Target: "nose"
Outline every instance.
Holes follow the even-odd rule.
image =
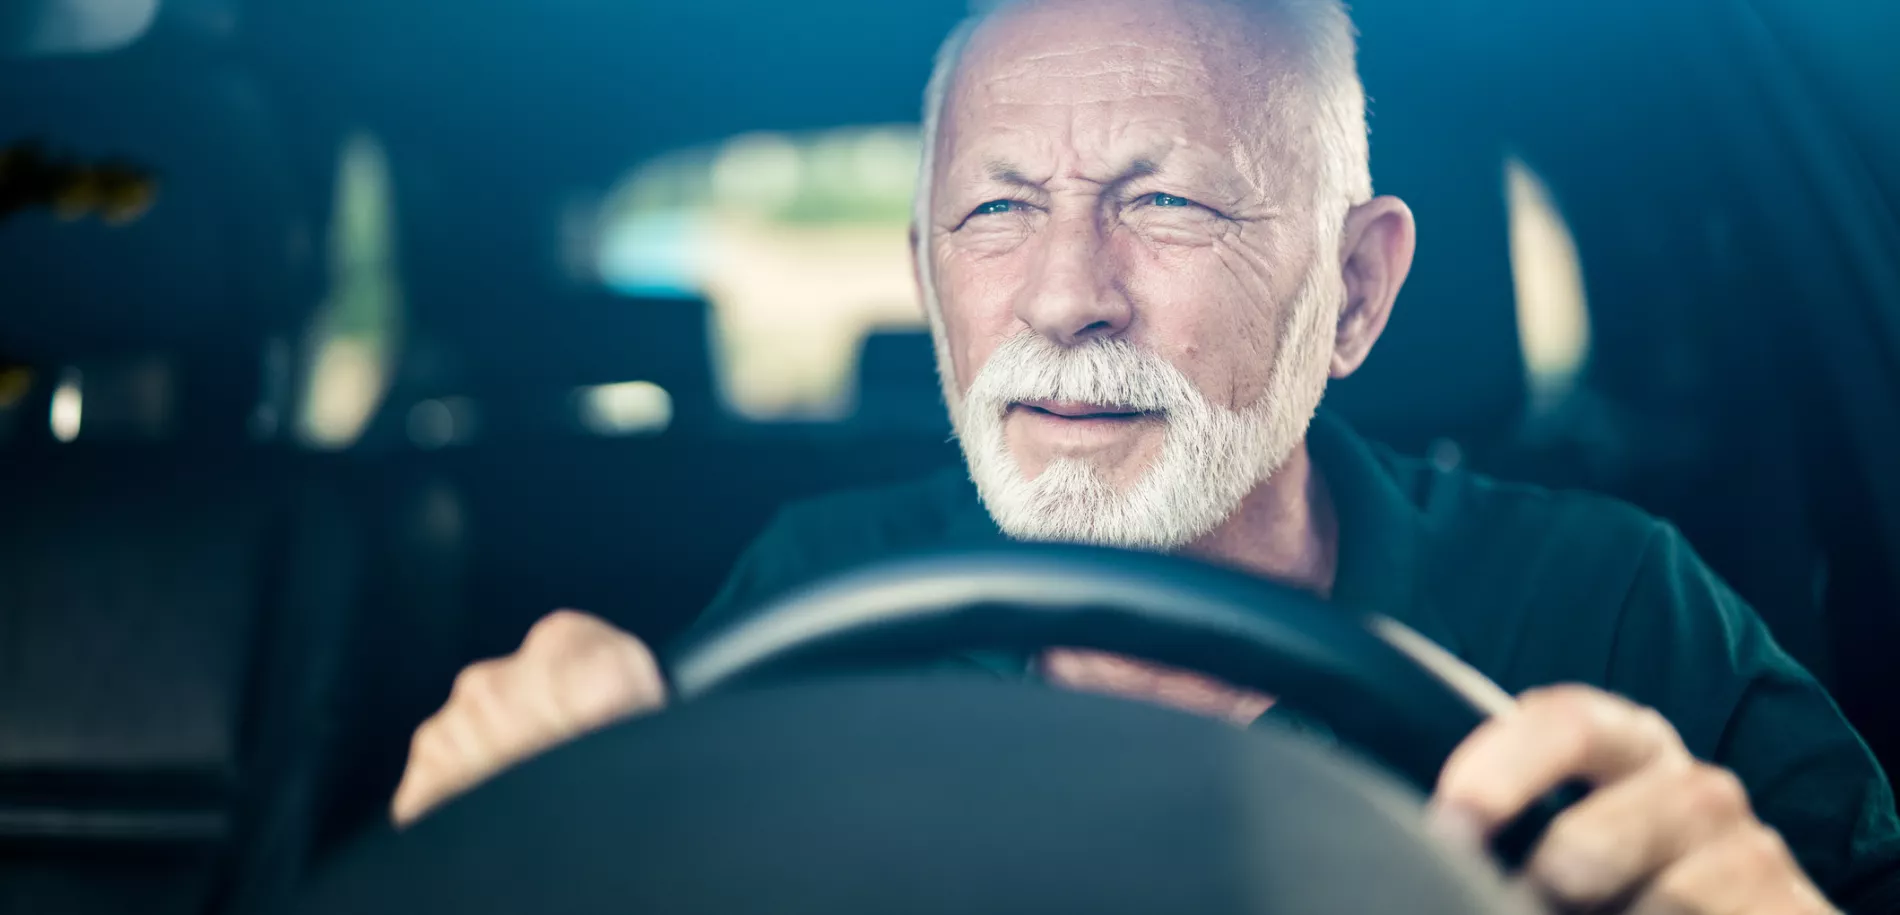
[[[1016,317],[1038,333],[1062,345],[1076,345],[1095,338],[1112,338],[1124,332],[1133,318],[1133,307],[1116,283],[1111,249],[1097,221],[1076,215],[1053,222],[1043,234],[1026,282],[1015,304]]]

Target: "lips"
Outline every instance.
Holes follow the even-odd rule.
[[[1142,418],[1150,415],[1148,411],[1134,409],[1125,405],[1097,404],[1050,400],[1018,401],[1014,406],[1053,417],[1072,420],[1130,420]]]

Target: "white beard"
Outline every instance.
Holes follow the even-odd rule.
[[[1175,550],[1207,535],[1234,514],[1248,494],[1280,468],[1302,440],[1325,390],[1340,296],[1327,273],[1315,267],[1294,298],[1264,393],[1255,403],[1238,411],[1209,403],[1183,374],[1163,359],[1119,339],[1065,347],[1031,331],[999,345],[953,411],[961,448],[984,506],[1004,533],[1019,540],[1068,542],[1159,551]],[[1133,484],[1123,489],[1111,485],[1087,459],[1057,458],[1033,479],[1026,477],[1005,440],[1004,419],[1010,403],[1036,399],[1112,405],[1158,414],[1165,427],[1161,453]]]

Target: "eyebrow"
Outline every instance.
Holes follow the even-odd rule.
[[[990,160],[986,165],[986,173],[994,181],[1013,186],[1040,190],[1042,183],[1029,178],[1014,166],[1004,160]],[[1157,163],[1147,158],[1138,158],[1104,186],[1104,192],[1112,192],[1135,180],[1156,174],[1160,169]]]
[[[1030,179],[1015,167],[1002,160],[990,160],[986,165],[985,172],[990,179],[1007,185],[1029,188],[1039,187],[1040,183]]]

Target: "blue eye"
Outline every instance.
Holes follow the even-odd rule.
[[[1151,196],[1151,205],[1162,207],[1188,207],[1194,205],[1193,201],[1181,197],[1163,193],[1156,193]]]
[[[987,215],[1008,213],[1014,210],[1014,201],[1003,199],[986,202],[980,205],[973,211],[971,215]]]

